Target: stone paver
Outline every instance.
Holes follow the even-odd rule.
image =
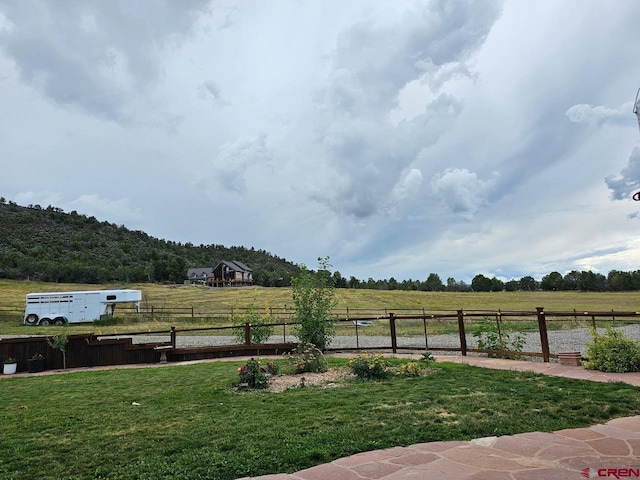
[[[254,477],[254,480],[333,480],[337,479],[378,480],[429,480],[433,479],[488,480],[559,480],[589,478],[638,478],[640,474],[640,416],[614,419],[604,424],[582,429],[568,429],[552,433],[534,432],[502,437],[490,437],[468,441],[436,442],[362,453],[292,474],[277,476]],[[550,375],[604,382],[619,381],[640,387],[640,373],[612,374],[585,370],[581,367],[562,366],[555,364],[474,357],[441,356],[437,360],[458,362],[486,368],[527,371]]]

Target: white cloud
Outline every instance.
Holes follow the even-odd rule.
[[[478,272],[496,272],[506,277],[571,270],[583,261],[603,271],[640,262],[640,255],[630,244],[639,205],[628,198],[640,188],[638,137],[631,106],[638,88],[637,32],[640,4],[632,1],[556,0],[490,2],[327,0],[320,2],[207,0],[131,2],[126,0],[70,2],[6,0],[0,2],[0,143],[2,197],[22,203],[58,206],[177,241],[252,246],[313,266],[317,257],[326,254],[344,275],[425,279],[428,272],[470,280]],[[606,250],[615,244],[620,253]]]
[[[263,171],[270,168],[272,160],[273,152],[267,147],[265,134],[263,134],[254,139],[244,139],[228,144],[222,145],[216,152],[204,174],[199,180],[202,187],[215,198],[218,192],[231,192],[240,195],[246,194],[248,178],[258,171]],[[215,184],[211,184],[210,180],[215,180]]]
[[[466,169],[454,169],[448,169],[435,175],[431,181],[431,186],[433,191],[452,212],[459,214],[467,218],[471,218],[474,213],[478,211],[485,201],[488,194],[495,181],[487,180],[479,180],[477,174]]]
[[[575,105],[569,108],[565,113],[571,122],[575,123],[596,125],[600,126],[605,125],[628,125],[632,123],[632,118],[630,114],[632,110],[632,103],[627,103],[618,109],[612,109],[607,107],[584,104]]]
[[[21,205],[39,205],[43,208],[50,206],[61,208],[67,212],[75,211],[89,216],[93,216],[102,221],[106,220],[115,223],[129,225],[137,223],[141,220],[141,211],[139,207],[132,207],[130,198],[124,198],[113,200],[107,198],[103,198],[96,194],[84,194],[72,200],[65,199],[65,195],[58,192],[37,192],[30,191],[17,193],[12,200]]]
[[[229,100],[228,100],[222,95],[221,90],[217,83],[212,80],[209,80],[202,83],[199,89],[199,93],[201,98],[211,101],[214,105],[221,106],[225,106],[230,104]]]
[[[399,200],[403,200],[409,196],[418,192],[423,180],[422,172],[418,169],[412,168],[399,181],[394,188],[394,194],[393,196]]]
[[[135,97],[147,94],[162,75],[162,50],[179,42],[182,37],[189,34],[196,18],[207,10],[208,0],[191,0],[177,4],[169,0],[155,0],[144,9],[136,8],[129,2],[120,0],[107,3],[94,0],[79,2],[59,2],[52,4],[44,0],[35,0],[30,2],[6,2],[3,9],[5,20],[11,26],[0,30],[0,46],[16,63],[21,79],[43,93],[54,102],[62,106],[76,107],[92,115],[120,122],[129,122],[142,113],[137,108]]]
[[[384,212],[403,173],[411,168],[421,150],[437,142],[463,110],[459,101],[454,95],[441,91],[453,77],[473,75],[466,63],[478,52],[500,13],[499,7],[494,3],[445,4],[440,1],[415,5],[394,23],[381,25],[374,22],[359,22],[340,35],[335,52],[332,56],[327,85],[320,92],[318,131],[321,141],[319,157],[340,173],[341,181],[322,186],[321,191],[314,194],[314,198],[324,202],[338,214],[365,218]],[[428,85],[429,95],[422,96],[423,104],[409,108],[401,103],[405,90],[416,84]]]
[[[21,205],[39,205],[44,208],[49,206],[60,207],[63,200],[63,196],[56,192],[38,192],[28,191],[26,192],[19,192],[13,197],[13,201]]]
[[[100,220],[106,220],[114,223],[127,225],[135,223],[141,220],[141,209],[131,206],[131,201],[128,197],[115,200],[104,198],[94,194],[85,194],[65,204],[64,210],[69,211],[75,210],[86,215],[93,216]]]
[[[611,191],[611,195],[614,200],[628,199],[634,193],[640,189],[640,148],[636,147],[632,152],[629,158],[627,166],[622,170],[619,176],[609,176],[605,178],[605,182]]]

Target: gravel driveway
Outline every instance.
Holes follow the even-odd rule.
[[[588,328],[553,330],[548,332],[550,351],[553,355],[565,351],[579,351],[584,354],[586,350],[586,344],[592,341]],[[382,336],[366,336],[360,335],[356,341],[356,336],[336,336],[330,345],[332,349],[351,348],[391,347],[390,337]],[[197,336],[177,335],[177,347],[188,347],[234,345],[237,341],[234,336]],[[459,347],[459,336],[455,334],[428,336],[428,344],[430,348],[445,347]],[[532,352],[542,352],[539,332],[522,332],[525,340],[523,351]],[[398,348],[406,347],[421,348],[425,347],[425,338],[421,337],[398,337]],[[640,340],[640,324],[617,327],[615,328],[622,331],[626,337]],[[144,343],[170,340],[168,336],[144,336],[133,336],[134,343]],[[469,333],[466,337],[468,348],[474,348],[478,341]],[[269,343],[279,343],[285,340],[282,335],[270,337]],[[286,342],[297,342],[296,336],[286,335]]]

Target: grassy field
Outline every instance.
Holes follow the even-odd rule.
[[[121,331],[167,330],[173,325],[179,328],[196,328],[214,325],[230,325],[229,313],[221,313],[216,318],[209,312],[227,312],[252,306],[263,312],[269,307],[292,310],[291,288],[267,288],[211,289],[204,287],[146,284],[118,285],[94,285],[60,284],[0,280],[0,334],[33,334],[56,333],[62,327],[28,327],[22,325],[22,314],[25,295],[30,292],[49,291],[92,290],[104,288],[131,288],[143,290],[143,307],[148,310],[153,306],[156,313],[153,319],[145,318],[130,319],[117,325],[104,327],[105,332],[114,330]],[[428,312],[464,310],[511,311],[533,311],[540,305],[548,311],[558,310],[565,311],[640,311],[640,295],[636,292],[615,293],[577,292],[518,292],[474,293],[386,291],[359,289],[336,289],[337,308],[341,316],[345,316],[348,307],[351,317],[369,313],[373,314],[418,312],[424,310]],[[91,324],[69,326],[70,333],[95,332],[102,327]],[[421,334],[421,321],[405,327],[406,334]],[[377,329],[369,330],[369,334],[388,334],[388,326],[381,326]],[[182,309],[185,315],[181,317],[161,312]],[[349,326],[339,328],[338,334],[348,332]],[[190,318],[190,311],[193,307],[195,319]]]
[[[336,289],[337,309],[397,309],[455,310],[461,308],[467,310],[532,310],[541,305],[547,310],[632,310],[640,310],[640,296],[638,292],[486,292],[468,292],[462,293],[448,292],[390,291],[359,289]],[[144,302],[157,307],[206,309],[244,307],[251,305],[262,307],[267,303],[274,307],[291,307],[291,288],[265,288],[211,289],[206,287],[147,284],[111,285],[58,284],[52,283],[0,280],[0,306],[9,305],[23,309],[25,294],[32,292],[83,290],[93,290],[107,288],[130,288],[143,290]]]
[[[442,363],[423,378],[394,378],[380,382],[346,380],[337,388],[306,387],[290,389],[280,393],[237,391],[231,386],[237,378],[237,362],[216,362],[159,368],[81,372],[59,375],[3,379],[0,401],[0,479],[136,479],[141,478],[226,479],[280,472],[291,472],[363,451],[440,440],[458,440],[539,430],[547,431],[588,426],[614,417],[640,414],[640,395],[637,388],[617,383],[598,383]],[[343,365],[342,360],[330,359],[332,367]]]

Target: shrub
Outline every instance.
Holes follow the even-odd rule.
[[[275,376],[273,375],[278,375],[279,371],[279,366],[275,363],[272,361],[270,361],[267,365],[267,371],[270,375]]]
[[[306,373],[304,372],[317,373],[328,371],[328,365],[323,354],[315,345],[308,343],[300,343],[289,355],[290,360],[291,358],[294,373]]]
[[[605,334],[600,334],[592,327],[590,331],[593,338],[593,342],[588,344],[586,352],[588,360],[585,364],[585,368],[609,372],[613,372],[620,373],[640,371],[640,342],[624,337],[621,331],[612,329],[611,326],[607,326]]]
[[[233,330],[237,343],[245,343],[245,323],[251,324],[251,338],[250,340],[252,344],[261,344],[266,342],[273,333],[273,326],[265,325],[272,322],[268,307],[265,308],[265,312],[262,316],[256,311],[253,305],[250,305],[244,315],[237,315],[233,314],[231,317],[232,324],[238,327]]]
[[[485,316],[479,324],[479,328],[473,335],[477,340],[477,348],[483,350],[507,351],[512,352],[522,352],[524,345],[524,336],[519,333],[508,332],[504,331],[499,334],[497,324],[491,319]],[[518,355],[503,353],[488,353],[488,356],[494,358],[506,358],[513,359],[518,358]]]
[[[413,361],[402,364],[399,369],[399,373],[404,376],[411,377],[419,377],[422,373],[422,365],[418,362]]]
[[[387,378],[390,374],[389,368],[389,364],[382,355],[376,355],[362,354],[348,361],[348,366],[355,375],[362,379],[375,380]]]
[[[436,361],[431,352],[427,351],[422,354],[422,355],[419,361],[428,365],[435,362]]]
[[[269,377],[265,368],[260,365],[259,361],[252,358],[243,365],[238,368],[239,378],[239,382],[238,386],[246,386],[249,388],[258,389],[262,389],[267,387],[269,383]]]

